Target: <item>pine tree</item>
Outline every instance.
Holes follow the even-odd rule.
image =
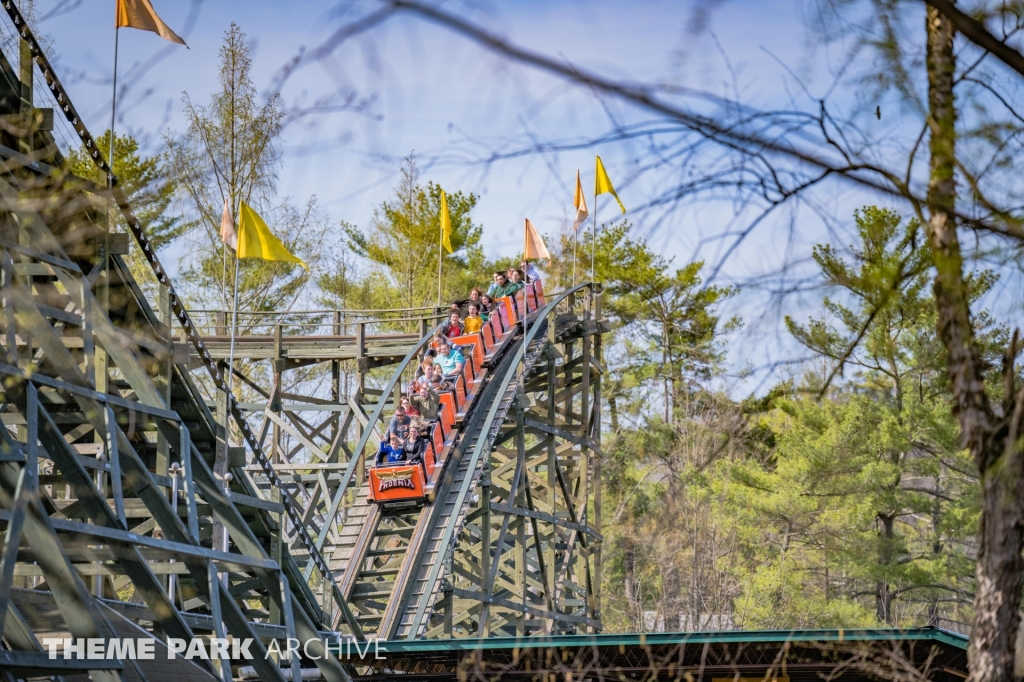
[[[410,154],[401,166],[401,178],[392,199],[375,208],[373,218],[365,229],[346,223],[342,224],[351,251],[366,261],[368,267],[362,272],[346,268],[321,278],[319,284],[324,291],[338,299],[358,291],[364,306],[386,308],[411,308],[436,305],[438,295],[438,262],[440,243],[440,208],[441,186],[434,183],[420,184],[420,173],[414,157]],[[472,287],[486,284],[489,280],[481,242],[482,228],[472,222],[470,214],[478,199],[473,193],[449,192],[447,198],[452,227],[451,242],[453,253],[441,252],[443,289],[440,304],[466,298]]]

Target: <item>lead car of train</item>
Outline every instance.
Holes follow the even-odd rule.
[[[443,474],[458,436],[460,426],[478,398],[491,362],[515,335],[518,323],[529,314],[544,307],[544,295],[540,280],[527,285],[514,296],[497,299],[494,311],[479,333],[460,336],[450,340],[452,344],[460,349],[466,361],[455,381],[454,390],[441,392],[438,419],[431,428],[421,462],[378,467],[369,470],[369,499],[377,503],[420,503],[433,500],[434,489]]]

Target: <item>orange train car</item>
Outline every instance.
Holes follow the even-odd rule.
[[[451,340],[464,355],[466,361],[462,370],[456,378],[454,390],[441,392],[438,419],[431,428],[421,462],[403,462],[371,468],[368,473],[369,481],[369,499],[379,504],[426,501],[432,498],[433,489],[443,473],[450,452],[458,436],[463,419],[473,406],[488,372],[487,366],[494,355],[515,332],[517,323],[530,313],[545,306],[541,282],[537,281],[527,285],[514,296],[498,299],[487,323],[479,333],[457,337]]]

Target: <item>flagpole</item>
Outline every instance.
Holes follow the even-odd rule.
[[[594,219],[592,231],[591,277],[591,282],[593,282],[595,278],[595,264],[596,242],[597,220],[597,195],[596,188],[595,186],[594,205]]]
[[[230,392],[232,384],[233,365],[237,324],[238,285],[239,259],[236,253],[234,265],[234,278],[231,331],[229,357],[228,375],[226,383],[227,391]]]
[[[222,270],[222,293],[225,288],[226,290],[227,270],[227,259],[229,251],[229,247],[227,243],[223,243]]]
[[[115,27],[115,48],[113,78],[112,110],[111,115],[109,153],[108,158],[109,174],[113,176],[114,137],[115,119],[116,114],[117,78],[119,28]],[[112,186],[112,177],[108,179],[108,185]]]
[[[573,262],[573,268],[572,283],[575,288],[576,282],[576,270],[577,258],[578,236],[578,226],[574,231],[574,239]]]
[[[439,308],[441,304],[442,288],[442,258],[443,226],[439,225],[440,229],[439,237],[438,268],[438,286],[437,307]]]
[[[528,225],[530,224],[528,219],[524,217],[524,239],[523,262],[524,264],[528,265],[529,241],[529,232]],[[528,318],[525,314],[526,311],[519,311],[523,313],[523,327],[524,335],[528,330]],[[523,269],[523,281],[526,281],[525,266]],[[524,306],[528,299],[526,297],[524,291]]]

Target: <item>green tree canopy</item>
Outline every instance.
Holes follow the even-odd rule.
[[[392,198],[375,208],[372,219],[366,229],[342,222],[348,245],[354,254],[366,261],[367,269],[363,274],[356,268],[339,268],[318,281],[328,300],[350,300],[354,290],[361,292],[359,298],[366,307],[407,308],[435,305],[438,294],[438,263],[440,244],[440,210],[441,186],[431,182],[420,184],[420,172],[411,154],[402,165],[401,178]],[[481,242],[482,227],[473,223],[470,213],[478,201],[475,194],[449,191],[447,198],[452,228],[450,239],[453,253],[440,252],[442,282],[441,303],[466,297],[472,287],[484,284],[489,280]]]
[[[936,334],[935,307],[928,284],[930,261],[920,244],[920,224],[883,208],[867,207],[854,213],[858,242],[849,248],[849,261],[830,245],[818,245],[813,254],[825,280],[837,290],[838,298],[825,298],[823,317],[803,324],[786,319],[793,336],[825,362],[806,374],[800,391],[775,401],[771,419],[778,441],[769,459],[735,462],[723,484],[726,513],[736,520],[751,570],[743,576],[743,597],[737,601],[737,619],[752,627],[787,627],[805,624],[807,607],[823,614],[821,623],[903,625],[969,622],[973,568],[970,539],[976,528],[977,482],[970,456],[958,444],[959,431],[950,410],[944,352]],[[977,331],[986,346],[995,350],[1005,342],[1005,331],[982,324]],[[984,273],[971,277],[975,301],[991,286],[992,277]],[[844,367],[854,370],[844,383],[834,385]]]
[[[192,226],[182,216],[169,212],[177,187],[169,170],[166,153],[158,153],[148,157],[139,153],[139,142],[129,135],[115,134],[113,167],[119,185],[126,194],[152,245],[158,249],[165,246],[180,236]],[[106,176],[95,164],[91,157],[82,150],[75,149],[67,154],[67,164],[72,173],[105,186],[107,182]],[[121,215],[117,207],[111,204],[110,217],[112,226],[121,225]],[[109,128],[100,138],[103,148],[107,149],[110,139]]]

